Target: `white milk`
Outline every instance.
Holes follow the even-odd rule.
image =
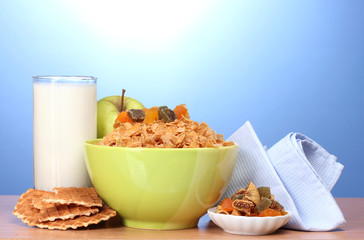
[[[95,139],[97,136],[97,110],[96,79],[90,80],[80,80],[76,77],[43,77],[35,77],[33,85],[34,116],[33,123],[34,165],[34,184],[36,189],[51,191],[53,187],[87,187],[91,186],[91,182],[89,178],[84,160],[83,144],[86,140]]]

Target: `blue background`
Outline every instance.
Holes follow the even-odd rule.
[[[228,137],[246,121],[250,120],[263,144],[269,147],[292,131],[303,133],[316,141],[337,157],[346,166],[333,192],[334,197],[364,197],[363,123],[364,85],[364,1],[183,1],[179,2],[159,1],[144,2],[136,1],[125,2],[109,1],[10,1],[0,0],[0,114],[1,140],[0,194],[19,194],[33,186],[32,131],[32,75],[90,75],[98,77],[98,98],[121,93],[122,88],[127,89],[127,95],[138,99],[148,107],[156,105],[167,105],[171,107],[186,102],[193,120],[205,121],[214,129]]]

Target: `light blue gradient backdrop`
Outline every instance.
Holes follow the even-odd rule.
[[[98,77],[98,98],[121,93],[122,88],[127,89],[127,95],[138,99],[148,107],[159,105],[174,106],[181,103],[187,103],[193,120],[205,121],[214,129],[228,137],[246,121],[250,120],[264,145],[271,146],[291,131],[301,132],[315,140],[338,158],[346,167],[333,191],[334,197],[364,197],[364,159],[363,155],[364,117],[363,111],[364,99],[364,1],[197,1],[173,3],[156,1],[151,3],[136,2],[82,1],[10,1],[0,0],[0,105],[1,109],[0,128],[2,136],[0,140],[0,194],[20,194],[33,185],[32,134],[32,75],[90,75]]]

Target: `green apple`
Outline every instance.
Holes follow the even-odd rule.
[[[121,111],[121,100],[122,96],[109,96],[99,100],[97,103],[97,138],[101,138],[113,130],[113,126],[118,115]],[[138,101],[132,98],[128,97],[124,97],[124,110],[135,109],[143,109],[144,105]]]

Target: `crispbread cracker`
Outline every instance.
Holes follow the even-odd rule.
[[[50,221],[40,222],[39,218],[41,210],[34,207],[33,201],[38,203],[35,204],[39,207],[40,202],[39,204],[38,200],[42,198],[49,193],[44,191],[29,189],[26,193],[22,194],[18,201],[18,202],[14,209],[13,214],[22,219],[22,221],[30,226],[36,226],[40,228],[57,229],[61,230],[65,230],[71,228],[75,229],[79,227],[86,227],[92,224],[96,224],[104,220],[105,221],[114,216],[116,216],[116,212],[107,206],[105,205],[101,208],[99,212],[95,214],[91,214],[90,216],[79,216],[72,219],[68,219],[64,220],[60,219],[56,219],[55,221]]]
[[[47,198],[43,199],[43,201],[49,203],[72,204],[76,204],[88,207],[102,207],[102,202],[94,188],[89,188],[79,187],[81,188],[70,187],[64,188],[66,187],[57,187],[53,189],[55,191],[55,195],[51,195]]]
[[[78,216],[89,216],[98,212],[100,210],[96,207],[86,207],[73,204],[68,205],[64,205],[57,203],[49,203],[43,202],[40,198],[32,201],[34,207],[40,210],[39,215],[39,219],[41,222],[48,221],[54,221],[57,219],[72,219]]]

